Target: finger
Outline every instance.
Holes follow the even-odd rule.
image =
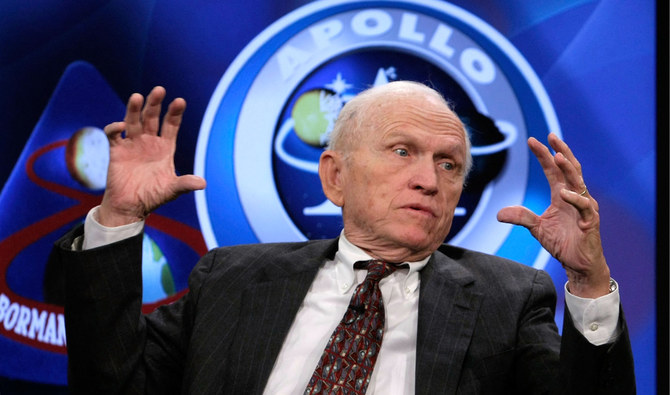
[[[177,98],[172,101],[168,107],[168,110],[164,117],[161,129],[161,136],[165,138],[175,140],[181,123],[186,106],[185,100],[181,98]]]
[[[537,225],[539,218],[537,215],[527,208],[522,206],[509,206],[500,210],[497,215],[497,221],[523,226],[528,229],[532,229]]]
[[[560,192],[561,197],[563,200],[577,209],[579,213],[582,220],[590,223],[593,219],[597,211],[591,204],[591,200],[587,197],[582,196],[578,193],[575,192],[568,189],[562,189]]]
[[[114,122],[109,124],[104,127],[104,132],[108,139],[111,146],[118,144],[122,139],[122,133],[125,129],[125,122]]]
[[[133,93],[130,97],[127,104],[126,112],[124,120],[126,127],[127,137],[131,137],[142,133],[141,115],[141,111],[144,100],[143,96],[137,93]]]
[[[555,159],[556,164],[562,171],[566,186],[572,191],[577,193],[579,195],[588,197],[588,190],[586,186],[581,173],[567,157],[562,153],[560,152],[556,154]]]
[[[162,102],[165,98],[166,92],[164,88],[160,86],[155,86],[148,96],[141,114],[141,118],[143,127],[143,132],[152,135],[157,135],[159,130],[159,121]]]
[[[574,154],[571,150],[569,146],[554,133],[550,133],[548,137],[549,143],[554,150],[558,153],[562,153],[566,158],[577,170],[580,176],[582,175],[582,170],[581,165]]]
[[[558,152],[563,156],[562,160],[568,161],[574,169],[574,172],[571,171],[569,177],[565,172],[567,184],[570,185],[572,190],[580,196],[590,199],[590,203],[597,213],[599,210],[599,204],[590,193],[583,178],[582,166],[574,154],[566,143],[553,133],[551,133],[548,138],[552,148]]]
[[[555,184],[563,181],[563,176],[560,170],[555,163],[554,157],[548,148],[548,147],[543,144],[536,139],[532,137],[528,139],[528,145],[531,151],[536,157],[542,168],[546,178],[552,188]]]

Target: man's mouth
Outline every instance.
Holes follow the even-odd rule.
[[[433,211],[431,207],[419,204],[411,204],[404,207],[407,209],[435,217],[436,215],[434,211]]]

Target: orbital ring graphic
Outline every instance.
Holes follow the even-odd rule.
[[[318,174],[318,162],[313,162],[293,156],[286,151],[283,146],[286,139],[293,130],[295,123],[293,118],[289,118],[282,124],[274,144],[275,150],[277,154],[284,162],[293,167],[311,173]]]

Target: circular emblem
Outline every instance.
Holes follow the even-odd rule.
[[[549,132],[560,133],[557,118],[542,84],[522,55],[497,31],[477,17],[447,2],[422,0],[382,1],[339,0],[313,3],[293,11],[267,28],[240,53],[221,79],[205,113],[198,139],[194,172],[208,180],[208,188],[195,194],[202,232],[209,247],[256,242],[296,241],[337,236],[342,228],[341,211],[324,197],[317,172],[318,160],[341,107],[361,90],[395,80],[416,80],[439,90],[452,104],[470,132],[474,167],[455,214],[452,228],[446,242],[506,257],[542,268],[550,257],[526,230],[497,222],[496,212],[508,205],[524,205],[535,211],[545,208],[551,197],[541,168],[530,155],[525,140],[532,135],[543,140]]]

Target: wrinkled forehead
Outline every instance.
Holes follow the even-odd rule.
[[[401,128],[405,125],[415,127],[429,133],[466,138],[464,125],[456,114],[440,96],[430,92],[404,93],[386,96],[370,102],[367,126],[368,133],[377,134],[385,134],[394,129]]]

